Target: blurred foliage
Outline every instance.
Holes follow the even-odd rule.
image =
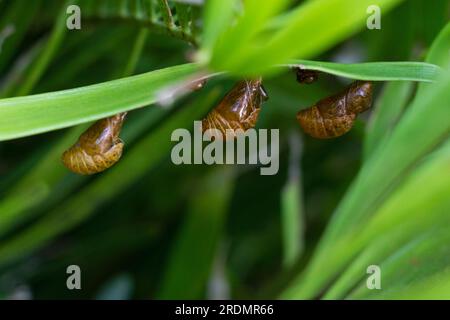
[[[210,0],[203,6],[163,0],[83,0],[63,2],[54,0],[0,0],[0,123],[0,138],[0,150],[0,297],[128,299],[137,298],[297,298],[356,299],[450,298],[448,215],[450,208],[450,113],[448,108],[450,80],[450,37],[448,0],[388,0],[232,1]],[[201,119],[233,84],[232,78],[265,74],[264,83],[271,99],[262,107],[258,128],[280,128],[280,172],[275,176],[260,176],[258,166],[175,166],[170,160],[170,133],[177,128],[192,128],[192,121]],[[339,139],[319,141],[302,134],[295,120],[296,111],[340,90],[347,81],[340,77],[376,80],[374,112],[359,121],[352,131]],[[126,143],[123,159],[108,171],[92,177],[75,176],[63,167],[59,157],[91,121],[132,108],[121,136]],[[173,104],[162,107],[160,93],[203,73],[207,68],[210,79],[203,90],[187,95],[175,95]],[[317,84],[299,85],[290,69],[279,65],[302,64],[323,71]],[[82,30],[65,29],[66,6],[77,3],[82,9]],[[66,289],[66,268],[73,263],[82,268],[82,291]],[[375,3],[382,8],[382,30],[366,30],[367,6]],[[366,268],[373,263],[382,269],[382,290],[368,290]]]

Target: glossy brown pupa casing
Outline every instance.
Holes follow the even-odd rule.
[[[357,115],[358,114],[370,108],[372,100],[372,83],[365,81],[357,81],[353,83],[341,93],[322,99],[310,108],[299,111],[297,115],[297,119],[305,132],[314,138],[325,139],[338,137],[348,132],[352,127]]]
[[[119,136],[126,113],[121,113],[108,118],[102,119],[96,122],[88,128],[85,132],[81,134],[78,140],[73,146],[63,153],[62,160],[65,166],[72,171],[78,174],[87,175],[98,173],[107,169],[116,163],[120,159],[124,145],[123,141],[119,137]]]
[[[220,131],[225,139],[230,137],[225,134],[227,129],[235,131],[239,130],[245,131],[255,126],[261,107],[262,103],[268,99],[268,95],[262,85],[262,78],[254,80],[244,80],[240,81],[229,91],[216,108],[209,112],[202,122],[202,128],[203,132],[209,129],[216,129]],[[234,138],[236,134],[231,137]]]

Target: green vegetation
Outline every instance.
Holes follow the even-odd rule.
[[[450,42],[449,5],[447,0],[313,0],[307,1],[209,0],[203,5],[161,0],[83,0],[62,2],[54,0],[0,0],[0,298],[8,298],[24,285],[34,298],[126,298],[197,299],[203,298],[372,299],[450,299],[450,108]],[[261,176],[256,166],[187,165],[175,166],[170,159],[172,131],[178,128],[192,129],[193,120],[201,120],[238,78],[262,76],[270,98],[263,106],[257,127],[280,129],[280,172],[275,176]],[[295,118],[297,111],[341,90],[351,79],[370,80],[375,83],[374,104],[347,135],[331,140],[316,140],[303,134]],[[91,177],[77,176],[64,168],[59,157],[91,122],[124,111],[131,111],[120,136],[126,142],[123,158],[109,170]],[[309,85],[296,83],[291,65],[322,71],[317,82]],[[72,264],[81,266],[83,291],[66,289],[66,267]],[[81,9],[82,30],[66,29],[67,5],[76,3]],[[381,30],[366,29],[367,7],[375,2],[382,10]],[[382,290],[367,289],[367,266],[380,265]],[[209,79],[204,89],[189,94],[177,90],[202,75]]]

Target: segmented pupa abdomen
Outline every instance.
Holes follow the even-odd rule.
[[[203,132],[209,129],[216,129],[220,131],[225,138],[227,129],[234,131],[239,130],[239,129],[245,131],[255,126],[260,110],[261,104],[268,98],[266,93],[261,84],[261,79],[255,80],[244,80],[239,82],[229,91],[216,108],[209,112],[202,122],[202,128]]]
[[[342,92],[338,94],[321,100],[313,106],[298,112],[297,118],[301,126],[305,132],[313,137],[321,139],[325,139],[337,137],[343,135],[351,129],[358,113],[365,111],[370,107],[372,99],[372,86],[371,82],[356,81]]]
[[[122,113],[108,118],[97,121],[84,132],[73,146],[63,153],[62,160],[65,166],[72,171],[79,174],[86,175],[94,174],[106,170],[117,162],[121,157],[124,144],[119,137],[120,131],[126,114]]]

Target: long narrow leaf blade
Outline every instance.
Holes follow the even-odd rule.
[[[227,210],[233,184],[233,173],[230,167],[226,167],[217,170],[206,176],[199,191],[192,199],[186,220],[181,229],[170,256],[157,298],[162,299],[197,299],[202,298],[222,233],[224,226]]]
[[[308,59],[325,51],[366,26],[366,21],[368,17],[367,8],[375,2],[371,0],[325,0],[323,1],[307,1],[299,5],[296,10],[279,24],[277,32],[269,34],[266,38],[262,37],[253,43],[253,51],[245,56],[239,58],[229,71],[241,75],[254,75],[273,73],[277,71],[270,66],[286,63],[295,58]],[[385,15],[390,9],[399,4],[402,0],[378,0],[376,3]]]
[[[185,64],[139,75],[74,89],[28,96],[0,100],[0,141],[36,134],[67,127],[95,120],[155,103],[161,90],[169,86],[176,84],[199,71],[199,64]]]
[[[413,86],[411,82],[393,82],[385,85],[382,95],[378,99],[375,106],[375,109],[372,114],[367,128],[366,137],[364,144],[364,158],[368,159],[375,149],[383,143],[385,139],[389,136],[396,123],[399,119],[403,111],[407,104],[408,99],[411,95],[413,90]]]
[[[323,72],[342,77],[353,79],[373,81],[418,81],[431,82],[437,79],[441,71],[439,67],[430,63],[416,62],[375,62],[348,64],[302,60],[294,60],[287,66],[294,67],[299,67]]]
[[[396,181],[415,163],[440,142],[450,133],[450,124],[448,120],[448,108],[447,103],[450,99],[450,93],[448,89],[450,82],[450,75],[445,75],[441,80],[426,90],[425,94],[415,101],[394,131],[388,142],[374,154],[361,170],[358,176],[337,209],[319,245],[314,258],[304,273],[286,293],[286,297],[311,297],[336,274],[340,271],[345,260],[351,257],[351,255],[339,259],[339,267],[330,268],[325,266],[329,264],[329,254],[337,240],[372,214],[377,205],[386,195],[385,191],[395,185]]]
[[[162,125],[139,140],[135,146],[125,154],[121,161],[75,195],[69,198],[56,208],[27,228],[7,240],[2,242],[0,246],[0,268],[34,251],[50,241],[55,237],[78,225],[95,213],[95,209],[100,205],[110,200],[128,187],[146,172],[155,166],[169,153],[173,143],[168,138],[175,128],[191,128],[193,121],[204,116],[211,104],[218,97],[218,91],[214,90],[188,106],[165,121]],[[114,188],[109,187],[114,184]]]

